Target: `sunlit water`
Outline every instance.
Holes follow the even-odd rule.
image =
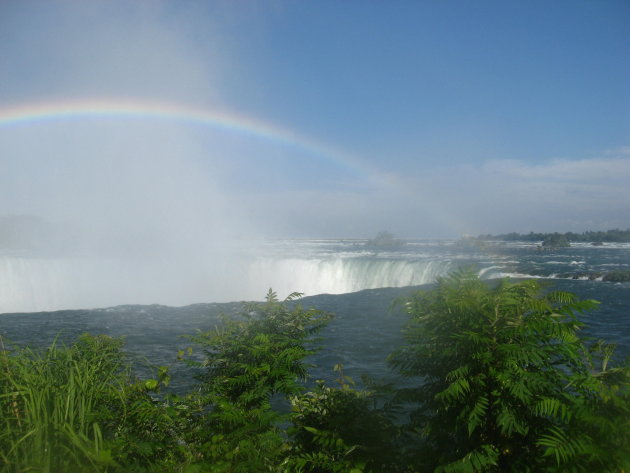
[[[323,349],[312,358],[314,378],[333,378],[332,365],[342,362],[348,375],[358,378],[364,373],[382,381],[395,381],[396,377],[387,366],[385,357],[402,342],[401,331],[406,318],[391,307],[391,301],[458,267],[473,265],[483,278],[512,277],[534,277],[547,281],[553,288],[575,292],[579,297],[600,300],[599,308],[580,317],[587,325],[583,334],[617,343],[619,357],[630,355],[630,283],[614,283],[590,278],[596,273],[630,268],[630,245],[608,245],[601,247],[581,245],[545,252],[528,243],[500,243],[477,247],[467,247],[447,242],[414,242],[401,251],[377,252],[368,251],[357,241],[279,241],[258,243],[249,258],[247,270],[241,277],[242,297],[234,300],[261,299],[271,285],[282,297],[293,291],[302,291],[312,295],[304,298],[302,304],[334,313],[335,317],[321,335]],[[243,306],[238,302],[213,302],[211,298],[208,302],[178,307],[162,305],[127,305],[108,308],[65,310],[52,312],[6,313],[0,315],[0,335],[18,344],[46,345],[59,335],[63,341],[85,332],[125,336],[127,349],[137,361],[140,371],[146,373],[144,358],[154,365],[173,364],[178,350],[190,344],[181,336],[214,327],[219,313],[234,314]],[[63,299],[68,279],[56,279],[55,268],[46,268],[42,261],[36,264],[18,263],[25,256],[3,255],[0,288],[3,294],[30,294],[43,304]],[[188,372],[174,365],[174,388],[181,388],[189,383]],[[37,285],[41,278],[49,284],[43,288]],[[51,294],[37,294],[44,288]]]

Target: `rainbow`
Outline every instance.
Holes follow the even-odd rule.
[[[230,111],[217,109],[211,110],[176,103],[145,101],[134,99],[102,98],[98,99],[66,100],[53,102],[26,103],[0,108],[0,130],[21,126],[31,126],[48,122],[90,119],[116,120],[123,119],[163,121],[212,129],[263,140],[296,149],[311,157],[346,169],[371,186],[414,202],[444,224],[454,229],[459,227],[447,211],[441,208],[438,202],[430,196],[422,196],[422,189],[410,189],[398,176],[372,166],[363,159],[296,132],[259,119]]]
[[[0,109],[0,129],[17,126],[34,125],[44,122],[59,121],[69,121],[85,119],[126,119],[167,121],[210,128],[235,134],[239,134],[302,150],[317,158],[347,169],[375,184],[387,184],[387,176],[383,175],[363,161],[352,155],[285,128],[247,116],[224,110],[208,110],[179,104],[115,99],[109,99],[28,103]]]

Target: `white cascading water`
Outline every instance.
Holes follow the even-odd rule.
[[[0,256],[0,312],[29,312],[56,308],[65,304],[74,305],[71,295],[67,290],[68,270],[61,261],[48,261],[37,258],[10,256]]]
[[[124,304],[148,304],[183,305],[200,302],[223,302],[239,300],[262,300],[268,289],[273,288],[281,298],[295,291],[310,295],[325,293],[339,294],[381,287],[397,287],[430,283],[439,276],[447,273],[452,266],[448,259],[409,259],[366,256],[341,257],[334,254],[316,257],[285,257],[278,255],[271,257],[240,258],[229,263],[183,268],[166,264],[140,265],[133,261],[83,258],[50,258],[11,254],[0,255],[0,313],[45,311],[67,309],[83,309]]]
[[[439,276],[448,273],[450,262],[443,260],[426,260],[418,261],[398,259],[374,258],[367,257],[349,258],[330,257],[323,259],[300,259],[296,258],[286,259],[259,258],[250,266],[248,288],[259,296],[271,286],[280,296],[295,291],[311,295],[326,293],[338,294],[382,287],[397,287],[426,284],[432,282]]]
[[[126,272],[115,270],[116,263],[111,261],[80,258],[37,257],[13,255],[0,255],[0,313],[13,312],[31,312],[64,309],[90,308],[117,303],[127,303],[131,301],[124,295],[130,287],[131,280],[126,280],[123,276]],[[136,280],[136,288],[140,292],[141,283]]]

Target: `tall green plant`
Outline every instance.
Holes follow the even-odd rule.
[[[202,398],[207,410],[201,421],[205,427],[199,430],[196,441],[202,443],[203,459],[210,471],[238,472],[273,471],[280,464],[288,447],[280,424],[287,421],[288,399],[302,391],[308,368],[305,358],[315,351],[309,344],[315,334],[330,320],[330,315],[313,309],[307,310],[293,302],[301,296],[296,292],[281,302],[271,289],[264,303],[246,305],[240,319],[224,319],[223,325],[212,331],[198,334],[191,339],[202,348],[204,360],[197,364],[205,370],[200,377]],[[272,407],[272,401],[277,406],[285,402],[286,409]]]
[[[428,471],[459,472],[620,471],[628,466],[627,449],[620,444],[629,439],[628,417],[618,419],[617,415],[628,415],[628,368],[596,367],[594,354],[577,335],[582,325],[576,318],[576,314],[596,307],[595,301],[579,301],[574,295],[563,292],[544,292],[536,281],[512,283],[506,280],[490,286],[471,273],[464,271],[439,279],[434,290],[418,292],[404,302],[410,318],[405,334],[407,344],[390,356],[392,365],[408,376],[420,377],[420,386],[401,392],[402,398],[416,406],[410,424],[418,434],[417,464]]]
[[[104,336],[95,337],[84,335],[70,348],[60,347],[55,343],[43,353],[26,349],[10,354],[3,347],[0,356],[0,410],[2,414],[2,427],[0,431],[0,471],[7,472],[40,471],[45,472],[104,471],[115,465],[101,427],[121,403],[122,386],[128,381],[128,375],[121,351],[121,341]]]

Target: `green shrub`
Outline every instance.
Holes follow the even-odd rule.
[[[613,366],[614,347],[599,342],[588,344],[578,336],[581,325],[575,315],[596,305],[564,292],[545,292],[536,281],[487,283],[465,270],[440,279],[434,290],[418,292],[403,301],[410,320],[405,332],[406,343],[391,355],[391,365],[410,378],[404,389],[397,390],[394,402],[411,412],[406,425],[395,425],[402,417],[370,389],[359,391],[338,364],[339,386],[331,387],[321,382],[307,393],[303,385],[308,376],[307,357],[315,352],[316,333],[331,319],[329,314],[299,306],[294,293],[281,303],[270,289],[265,303],[245,305],[241,316],[224,320],[218,328],[189,337],[200,348],[197,361],[186,361],[199,369],[198,384],[184,396],[164,395],[160,389],[169,383],[168,368],[158,367],[155,379],[135,380],[118,338],[84,335],[68,348],[55,343],[45,351],[23,349],[10,351],[0,345],[0,472],[163,472],[182,473],[221,472],[334,473],[421,472],[617,472],[630,471],[630,366]]]
[[[470,272],[459,272],[439,280],[435,290],[417,293],[405,302],[410,319],[406,332],[407,344],[390,357],[392,364],[406,375],[422,377],[417,388],[401,391],[404,398],[416,405],[410,426],[418,433],[418,464],[428,471],[447,472],[469,471],[524,472],[553,471],[620,471],[629,466],[625,441],[629,441],[628,402],[628,367],[610,369],[607,364],[612,351],[601,344],[590,350],[578,335],[581,325],[574,314],[595,307],[595,301],[578,301],[574,295],[562,292],[543,292],[536,281],[514,283],[504,280],[491,287]]]
[[[398,429],[393,425],[385,408],[377,408],[377,400],[374,392],[355,389],[355,382],[349,377],[344,375],[342,366],[337,364],[334,368],[339,374],[339,387],[330,387],[320,380],[313,390],[292,398],[292,426],[290,431],[293,442],[291,455],[286,462],[298,471],[311,472],[344,472],[353,471],[380,472],[384,471],[393,472],[398,471],[400,457],[397,454],[395,443],[398,436]]]
[[[241,472],[272,471],[282,463],[288,447],[282,425],[288,421],[288,399],[303,391],[303,382],[308,374],[305,358],[314,352],[314,348],[308,346],[314,336],[330,319],[330,315],[316,310],[305,310],[299,305],[288,306],[301,295],[293,293],[282,303],[270,289],[265,303],[246,305],[239,320],[226,318],[221,326],[212,331],[198,334],[191,339],[203,349],[204,361],[196,364],[206,371],[199,376],[201,401],[207,407],[203,420],[206,434],[201,439],[202,458],[206,465],[212,465],[212,471]],[[285,409],[279,407],[284,401]]]

